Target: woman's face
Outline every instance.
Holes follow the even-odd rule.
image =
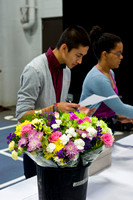
[[[116,47],[108,52],[107,51],[106,58],[106,62],[109,68],[112,69],[118,68],[121,62],[121,61],[123,58],[122,51],[123,53],[123,44],[124,43],[120,42],[116,44]]]

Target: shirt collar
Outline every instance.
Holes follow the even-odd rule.
[[[66,65],[62,64],[61,65],[55,56],[52,50],[52,48],[49,48],[47,52],[46,51],[46,55],[48,60],[48,62],[51,67],[55,66],[53,67],[59,70],[61,68],[66,68]]]

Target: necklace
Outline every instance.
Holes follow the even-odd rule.
[[[104,68],[98,63],[97,65],[97,69],[98,69],[102,72],[107,75],[108,74],[109,76],[110,72],[110,69],[108,72],[102,69]]]

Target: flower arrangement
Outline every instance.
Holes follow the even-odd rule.
[[[100,120],[96,117],[89,117],[78,111],[67,113],[58,112],[39,114],[35,114],[34,117],[30,117],[22,123],[17,126],[14,133],[10,133],[7,138],[9,146],[9,149],[12,153],[12,159],[17,160],[18,156],[25,152],[39,164],[44,162],[44,166],[51,166],[72,167],[77,166],[80,161],[84,165],[91,161],[92,162],[95,156],[93,155],[98,155],[101,151],[103,146],[111,147],[114,141],[114,138],[111,130],[103,120]]]

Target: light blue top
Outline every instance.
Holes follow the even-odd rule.
[[[116,94],[113,89],[111,85],[111,83],[108,77],[105,75],[94,66],[88,73],[83,83],[81,97],[80,96],[80,101],[84,100],[85,99],[93,94],[99,95],[101,96],[108,97]],[[133,106],[126,104],[123,103],[120,99],[121,98],[116,98],[112,99],[104,101],[105,104],[117,114],[120,114],[127,117],[132,118],[133,118]],[[100,105],[102,104],[100,103],[97,104],[92,106],[88,106],[89,108],[96,107],[97,110]],[[111,69],[111,72],[114,78],[114,73]]]

